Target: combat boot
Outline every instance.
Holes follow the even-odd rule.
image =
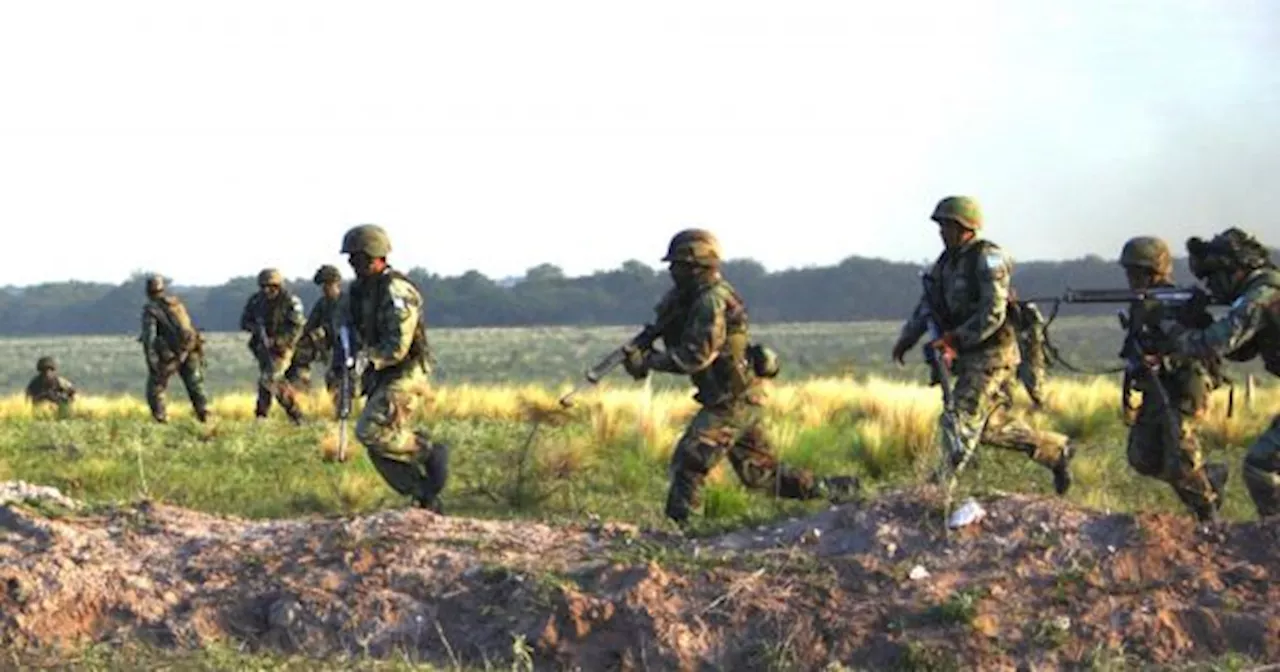
[[[819,497],[823,497],[833,504],[840,504],[855,500],[860,492],[860,480],[854,476],[835,476],[821,479],[815,489]]]
[[[1062,451],[1057,462],[1052,466],[1054,487],[1055,491],[1058,495],[1065,495],[1070,488],[1072,481],[1069,465],[1074,452],[1072,445],[1068,443],[1063,446]]]
[[[447,483],[449,448],[447,444],[431,441],[426,431],[415,431],[415,439],[418,449],[415,460],[422,470],[422,474],[417,492],[414,497],[416,506],[429,509],[439,514],[444,513],[439,496]]]
[[[1206,465],[1205,470],[1206,476],[1215,494],[1214,509],[1220,510],[1225,498],[1225,486],[1229,477],[1229,469],[1227,465],[1223,463],[1213,463]]]

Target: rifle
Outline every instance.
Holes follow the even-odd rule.
[[[943,401],[943,414],[953,428],[958,426],[948,362],[943,361],[938,350],[926,344],[923,348],[924,356],[931,369],[931,385],[936,384],[942,387]],[[938,294],[938,286],[936,280],[926,273],[921,273],[924,312],[930,344],[943,336],[944,331],[940,308],[942,303]],[[951,445],[946,446],[945,463],[953,460],[957,454],[961,456],[959,461],[951,471],[945,492],[943,525],[945,534],[950,534],[947,522],[949,518],[952,495],[960,473],[967,464],[971,455],[971,451],[966,450],[953,431],[951,435]]]
[[[337,458],[339,462],[345,462],[346,457],[347,424],[352,409],[354,380],[355,358],[352,350],[349,325],[340,325],[338,332],[339,341],[334,350],[332,366],[341,372],[341,380],[340,389],[335,410],[339,423],[338,451]]]
[[[585,382],[580,382],[558,400],[561,408],[570,408],[573,404],[572,398],[585,389],[595,385],[606,375],[625,361],[630,349],[648,350],[664,330],[675,319],[676,311],[668,310],[653,323],[647,324],[634,336],[622,345],[609,352],[604,358],[584,372]],[[534,421],[529,433],[522,444],[522,456],[527,454],[545,417],[540,414]]]
[[[1043,327],[1045,350],[1052,359],[1075,373],[1090,375],[1104,375],[1126,371],[1126,366],[1096,370],[1088,369],[1074,365],[1064,358],[1050,339],[1049,328],[1057,316],[1062,304],[1078,303],[1083,304],[1112,303],[1131,304],[1135,302],[1157,301],[1162,307],[1176,311],[1176,318],[1185,325],[1194,328],[1203,328],[1213,321],[1206,309],[1212,305],[1227,305],[1197,287],[1156,287],[1140,290],[1121,288],[1088,289],[1074,290],[1069,288],[1061,295],[1018,300],[1017,304],[1045,303],[1053,305],[1052,310]]]
[[[634,349],[649,350],[662,332],[675,317],[674,310],[669,312],[653,323],[645,325],[639,332],[625,343],[608,353],[604,358],[584,372],[585,381],[581,382],[560,398],[559,403],[566,408],[572,406],[572,397],[588,387],[596,385],[606,375],[626,360],[628,351]]]

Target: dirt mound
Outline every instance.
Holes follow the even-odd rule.
[[[55,514],[15,503],[0,508],[0,645],[14,651],[126,639],[167,647],[197,647],[214,639],[319,657],[343,653],[480,665],[527,657],[539,667],[579,666],[583,669],[820,669],[835,660],[857,668],[1033,668],[1124,661],[1147,664],[1212,658],[1234,651],[1262,661],[1280,658],[1279,521],[1230,525],[1208,534],[1183,517],[1104,515],[1033,497],[1010,495],[983,501],[986,518],[945,538],[935,492],[917,489],[782,524],[698,541],[600,523],[573,527],[441,517],[422,510],[389,511],[352,519],[248,521],[144,503],[96,513]]]

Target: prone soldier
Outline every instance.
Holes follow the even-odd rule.
[[[25,390],[25,394],[31,404],[52,403],[64,408],[74,402],[77,394],[75,386],[67,379],[58,374],[58,367],[55,357],[45,355],[39,358],[36,365],[37,373],[29,382]]]

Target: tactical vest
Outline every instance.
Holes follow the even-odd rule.
[[[1254,339],[1257,352],[1263,360],[1266,370],[1273,375],[1280,376],[1280,294],[1276,298],[1263,308],[1267,316],[1266,323],[1259,331]],[[1248,283],[1248,290],[1261,286],[1271,287],[1280,293],[1280,271],[1273,269],[1267,269],[1258,277]]]
[[[157,333],[166,349],[178,356],[198,350],[201,344],[199,335],[184,305],[177,297],[167,295],[154,298],[148,303],[145,309],[156,321]]]
[[[993,251],[997,246],[991,241],[980,238],[962,252],[964,256],[957,261],[964,267],[965,288],[969,306],[975,306],[981,297],[980,285],[983,280],[978,275],[978,264],[982,257]],[[1002,347],[1016,346],[1017,333],[1016,328],[1021,316],[1021,310],[1011,297],[1006,306],[1005,318],[999,328],[987,341],[961,351],[970,351],[985,350]],[[949,314],[938,316],[945,331],[954,330],[968,317],[950,314],[952,306],[945,306]],[[934,269],[934,275],[940,279],[942,271],[941,256]],[[1012,297],[1012,290],[1008,296]]]
[[[393,279],[400,279],[414,287],[422,297],[421,289],[404,274],[389,267],[385,271],[374,278],[353,282],[348,292],[349,298],[348,312],[362,343],[366,346],[380,342],[385,337],[382,326],[382,316],[378,312],[381,308],[381,304],[377,303],[368,324],[362,322],[365,318],[365,303],[377,301],[388,293],[390,284]],[[397,373],[416,365],[429,369],[429,346],[425,330],[425,296],[423,310],[415,325],[411,344],[404,360],[397,364],[382,370],[387,374]]]
[[[255,304],[250,314],[252,319],[261,319],[268,336],[274,338],[282,333],[288,321],[287,315],[294,301],[293,295],[282,288],[274,301],[268,301],[265,295],[260,293],[255,296]]]
[[[756,383],[754,373],[748,361],[747,350],[749,345],[748,318],[745,303],[740,295],[728,282],[722,278],[699,287],[685,296],[668,295],[671,299],[665,299],[658,309],[674,311],[673,318],[666,322],[662,337],[668,351],[679,347],[693,306],[708,292],[720,292],[725,300],[724,312],[726,339],[710,365],[690,377],[697,390],[695,397],[703,405],[712,405],[739,399]]]

